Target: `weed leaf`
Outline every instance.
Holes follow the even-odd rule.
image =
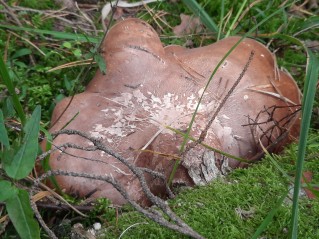
[[[97,54],[95,54],[94,57],[94,59],[97,63],[100,70],[103,74],[106,74],[106,64],[104,59],[101,55]]]
[[[29,49],[27,48],[23,48],[19,50],[15,52],[15,53],[11,58],[11,59],[15,59],[26,55],[29,55],[33,52]]]
[[[40,239],[40,232],[38,223],[35,221],[32,209],[30,205],[29,196],[27,192],[23,190],[19,190],[17,195],[13,197],[6,201],[6,208],[9,216],[15,228],[19,235],[23,239]]]
[[[6,128],[5,127],[3,114],[1,108],[0,110],[0,143],[4,145],[5,147],[9,147],[10,146],[9,141],[9,140]]]
[[[18,192],[18,189],[12,185],[9,181],[1,180],[0,181],[0,189],[1,187],[0,194],[0,201],[2,202],[12,198],[13,197],[17,196]]]
[[[24,128],[25,135],[24,136],[23,141],[13,159],[9,164],[5,165],[5,170],[7,174],[11,177],[15,179],[21,179],[27,176],[31,171],[34,166],[34,163],[37,155],[38,149],[38,137],[40,125],[41,111],[41,107],[37,106],[33,113],[31,117],[27,122]]]

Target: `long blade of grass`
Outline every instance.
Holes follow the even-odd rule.
[[[5,125],[4,121],[4,117],[1,108],[0,111],[0,143],[4,146],[8,148],[10,147],[10,145],[7,131]]]
[[[260,139],[259,141],[260,145],[262,148],[266,156],[266,158],[270,160],[277,169],[281,172],[284,177],[286,177],[290,182],[291,180],[291,179],[284,169],[279,165],[273,157],[268,151],[261,141]]]
[[[12,96],[12,100],[14,105],[14,107],[21,121],[22,125],[24,125],[26,121],[26,117],[21,104],[17,95],[15,91],[15,87],[14,86],[11,78],[9,75],[7,67],[4,62],[2,57],[0,57],[0,77],[6,86],[8,90],[10,95]]]
[[[223,27],[224,17],[225,5],[225,1],[223,0],[221,2],[221,9],[220,18],[219,29],[217,39],[218,42],[221,38],[221,35]]]
[[[304,32],[311,30],[313,31],[315,28],[319,28],[319,16],[314,16],[316,17],[307,18],[305,21],[300,27],[301,30],[300,30],[293,35],[294,36],[296,36]]]
[[[268,214],[261,224],[257,229],[252,237],[252,239],[256,239],[259,238],[260,234],[265,230],[270,223],[271,223],[272,219],[278,210],[281,206],[284,200],[287,196],[288,195],[288,191],[285,191],[276,204],[273,208]]]
[[[51,149],[52,145],[52,144],[53,139],[51,133],[47,130],[41,126],[40,127],[40,131],[42,131],[45,135],[46,142],[45,147],[45,152],[47,152]],[[50,163],[49,165],[50,154],[46,156],[44,160],[41,161],[42,169],[43,167],[44,172],[51,170]],[[62,191],[59,185],[56,180],[55,176],[52,176],[48,178],[52,184],[57,191],[57,192],[62,194]]]
[[[212,147],[202,142],[199,144],[206,148],[210,150],[225,156],[229,158],[232,158],[240,162],[248,163],[252,163],[253,162],[236,156],[222,151]],[[185,133],[184,133],[169,126],[166,126],[166,128],[172,131],[177,134],[181,135],[181,136],[185,137]],[[194,142],[195,142],[199,140],[194,138],[190,136],[189,135],[189,139]]]
[[[192,10],[195,15],[199,17],[202,22],[207,28],[213,32],[219,32],[218,28],[214,21],[212,19],[202,7],[200,4],[198,4],[196,0],[182,0],[185,5],[190,9]]]
[[[301,184],[302,173],[304,162],[305,155],[306,151],[307,141],[311,118],[313,105],[316,91],[316,85],[318,80],[319,72],[319,61],[313,53],[308,49],[308,61],[306,74],[306,78],[304,92],[304,97],[302,103],[302,114],[301,129],[298,147],[298,158],[296,166],[296,174],[295,178],[293,198],[292,215],[290,229],[290,238],[295,239],[298,237],[298,205],[299,195]]]
[[[235,24],[238,20],[238,19],[242,12],[247,2],[247,0],[244,0],[242,4],[241,5],[241,6],[234,19],[225,36],[226,37],[228,37],[233,29],[233,28]]]
[[[42,34],[49,35],[58,39],[70,40],[74,40],[82,42],[86,42],[93,43],[97,44],[100,43],[100,38],[97,37],[97,38],[84,35],[85,34],[76,34],[72,33],[60,32],[48,30],[44,30],[31,28],[21,27],[6,25],[0,25],[0,28],[9,29],[17,31],[23,31],[30,32],[38,34]]]
[[[272,39],[276,38],[284,40],[292,43],[302,47],[304,48],[305,52],[307,52],[307,48],[304,43],[304,42],[295,37],[285,34],[279,33],[273,33],[275,34],[264,35],[266,36],[262,36],[260,37],[267,38],[272,38]]]

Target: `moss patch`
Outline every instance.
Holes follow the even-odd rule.
[[[185,191],[180,194],[173,200],[169,201],[170,206],[179,216],[195,230],[207,238],[250,238],[267,215],[275,206],[280,197],[284,194],[290,185],[288,181],[272,163],[267,157],[265,160],[247,169],[237,169],[225,178],[220,178],[209,185],[204,187],[199,187]],[[162,227],[133,211],[121,215],[118,220],[114,219],[102,238],[116,238],[125,230],[132,225],[132,227],[123,234],[122,238],[188,238],[163,227]],[[299,234],[301,238],[317,238],[319,235],[319,200],[310,200],[306,197],[302,195],[300,203],[300,211]],[[290,222],[291,201],[288,196],[282,205],[278,210],[273,220],[262,235],[265,238],[288,238],[288,230]],[[294,168],[293,164],[294,158],[290,154],[296,150],[296,146],[292,146],[286,150],[285,154],[281,156],[276,156],[275,159],[280,166],[290,173]],[[305,166],[307,170],[318,170],[317,160],[313,158],[307,162]],[[317,182],[316,176],[313,183]]]

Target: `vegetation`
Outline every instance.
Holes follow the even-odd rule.
[[[221,178],[207,186],[193,189],[183,189],[174,200],[168,202],[178,215],[196,231],[208,238],[319,238],[319,210],[318,191],[315,190],[319,183],[318,167],[319,151],[319,97],[317,87],[319,64],[318,7],[313,7],[316,1],[272,1],[184,0],[182,1],[166,1],[149,4],[149,8],[138,8],[132,14],[149,22],[159,33],[164,44],[176,44],[192,47],[207,45],[230,35],[238,35],[254,38],[268,45],[270,49],[276,53],[278,64],[288,70],[296,80],[303,93],[302,124],[299,144],[289,145],[281,156],[267,154],[264,160],[247,169],[237,169],[225,178]],[[38,132],[49,137],[47,130],[51,113],[56,103],[63,98],[82,91],[95,72],[96,68],[105,69],[98,53],[98,43],[103,34],[98,12],[88,12],[91,21],[85,20],[80,14],[74,15],[68,12],[72,17],[58,17],[51,12],[61,7],[50,1],[11,0],[6,3],[0,0],[0,10],[6,14],[0,14],[0,62],[0,141],[1,145],[0,158],[0,202],[5,202],[6,210],[1,209],[4,204],[0,204],[0,230],[3,238],[8,238],[17,233],[23,238],[40,238],[40,228],[34,218],[27,191],[31,190],[29,175],[40,152],[38,145]],[[161,227],[134,211],[129,206],[118,209],[112,207],[107,200],[102,199],[96,204],[89,217],[79,219],[87,227],[100,220],[104,227],[100,232],[100,238],[184,238],[179,234]],[[180,16],[182,14],[198,16],[205,25],[199,33],[192,29],[187,29],[191,32],[177,37],[172,28],[182,23]],[[63,222],[65,217],[74,222],[75,214],[71,213],[54,219],[56,224]],[[313,197],[299,196],[299,190],[301,186],[313,193]],[[300,185],[303,170],[312,176],[312,180]],[[42,209],[41,213],[47,219],[53,216],[47,209]],[[9,221],[4,217],[7,212],[16,230],[9,225],[5,226]],[[65,234],[61,233],[60,238],[68,238],[71,230],[66,230]],[[80,200],[67,198],[74,204]],[[41,237],[46,238],[46,234],[41,231]]]
[[[247,169],[240,169],[236,170],[226,178],[219,179],[208,186],[185,190],[169,203],[175,211],[183,220],[207,238],[252,238],[257,229],[272,209],[278,207],[278,202],[283,195],[286,195],[288,181],[276,167],[272,163],[267,157],[262,163],[259,163]],[[118,219],[114,218],[111,223],[112,226],[105,230],[105,238],[117,238],[121,233],[125,231],[122,238],[143,238],[147,236],[151,238],[187,238],[157,225],[134,211],[122,215]],[[319,207],[318,201],[310,201],[306,196],[302,196],[300,203],[300,208],[299,231],[300,238],[312,238],[319,233],[317,226]],[[291,214],[291,195],[286,197],[262,235],[265,238],[289,238],[288,233]],[[291,158],[284,156],[276,156],[276,162],[280,162],[281,166],[284,166],[286,170],[292,173],[293,169],[291,162]],[[309,169],[311,163],[309,161],[306,169]],[[296,149],[296,145],[291,147],[286,153],[293,148]],[[313,160],[312,164],[316,164]]]

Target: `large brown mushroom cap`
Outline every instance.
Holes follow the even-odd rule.
[[[168,155],[178,155],[182,137],[163,127],[168,125],[180,131],[186,130],[206,84],[217,64],[227,52],[240,38],[231,37],[208,46],[194,49],[187,49],[177,46],[163,47],[155,31],[146,23],[137,19],[128,19],[117,24],[110,30],[103,44],[103,52],[107,66],[107,74],[103,75],[99,70],[85,91],[75,96],[64,114],[52,128],[51,132],[59,131],[75,114],[80,113],[66,128],[80,130],[100,139],[109,147],[139,167],[146,167],[169,176],[173,163],[173,159],[154,152],[158,152]],[[300,94],[297,85],[289,75],[278,69],[273,56],[265,46],[252,39],[244,39],[227,58],[210,83],[201,103],[191,131],[192,137],[198,138],[216,110],[242,72],[252,52],[254,56],[238,85],[230,95],[210,127],[204,142],[209,145],[231,154],[248,159],[261,152],[259,141],[266,147],[275,143],[276,147],[270,147],[275,151],[298,135]],[[100,151],[87,151],[69,148],[63,152],[59,151],[52,153],[50,161],[52,169],[57,169],[111,176],[121,183],[132,199],[145,203],[145,195],[141,192],[140,183],[128,168],[116,159]],[[227,168],[239,166],[240,162],[225,157],[197,145],[185,155],[174,180],[189,185],[205,183]],[[121,204],[126,201],[110,184],[86,179],[59,176],[58,181],[65,190],[84,196],[95,190],[93,197],[107,197],[117,204]],[[69,142],[86,147],[92,143],[78,136],[70,135],[60,135],[54,141],[55,146]],[[52,117],[54,123],[68,105],[71,98],[67,98],[57,105]],[[148,184],[153,191],[162,192],[164,187],[163,182],[147,176]],[[150,151],[141,153],[142,148]]]

